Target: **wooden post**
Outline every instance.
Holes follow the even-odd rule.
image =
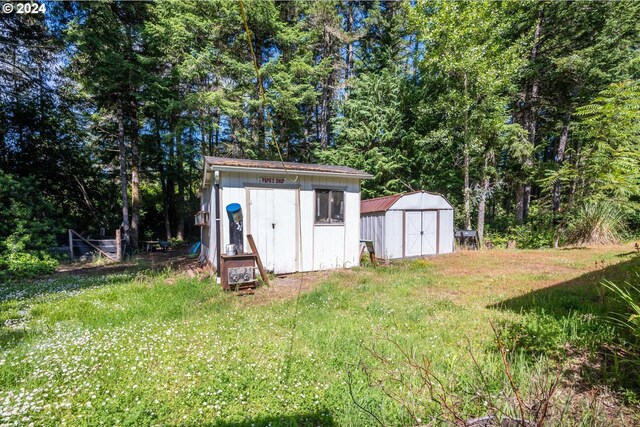
[[[70,229],[68,229],[69,247],[70,260],[73,261],[74,257],[73,241],[73,237],[72,230]]]
[[[262,279],[267,286],[269,286],[269,282],[268,277],[264,268],[254,240],[252,234],[247,234],[247,239],[253,253],[256,257],[256,262]]]
[[[122,262],[122,249],[121,230],[117,229],[115,233],[116,239],[116,259],[118,262]]]
[[[365,241],[366,246],[369,253],[370,260],[373,265],[376,266],[378,265],[377,260],[375,253],[374,242],[372,241]]]

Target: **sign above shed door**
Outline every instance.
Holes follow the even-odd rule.
[[[266,269],[276,274],[289,273],[297,271],[297,216],[296,189],[250,188],[249,193],[249,228],[246,232],[253,235],[261,259]]]

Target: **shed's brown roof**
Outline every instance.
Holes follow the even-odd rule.
[[[361,201],[360,211],[362,215],[363,214],[381,212],[385,212],[404,194],[397,194],[393,195],[375,198]]]
[[[205,161],[208,165],[225,167],[240,168],[270,169],[282,171],[286,169],[292,171],[312,172],[332,174],[336,174],[361,178],[371,178],[371,175],[356,169],[345,166],[314,164],[308,164],[293,162],[267,161],[262,160],[242,159],[205,156]]]

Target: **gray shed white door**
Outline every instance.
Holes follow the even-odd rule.
[[[261,259],[266,269],[275,273],[288,273],[297,271],[297,246],[296,232],[297,228],[296,195],[296,189],[285,189],[251,188],[249,192],[250,216],[250,227],[248,231],[253,235]]]
[[[438,230],[437,211],[405,211],[405,230],[404,243],[405,247],[404,256],[407,257],[437,254]]]

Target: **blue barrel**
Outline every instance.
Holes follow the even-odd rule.
[[[232,203],[232,204],[227,205],[226,209],[228,217],[229,217],[229,221],[233,223],[238,223],[242,222],[243,218],[242,212],[240,204],[236,203]]]
[[[231,204],[227,205],[226,209],[229,220],[230,243],[235,245],[237,253],[242,254],[244,246],[243,243],[243,217],[241,208],[240,204],[236,203]]]

